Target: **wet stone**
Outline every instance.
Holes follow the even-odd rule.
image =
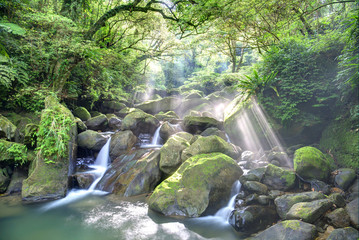
[[[346,203],[345,200],[341,194],[337,193],[332,193],[328,198],[338,207],[343,208],[341,207],[345,207]]]
[[[347,212],[344,208],[339,208],[337,209],[336,209],[330,213],[327,214],[326,217],[328,221],[328,223],[332,225],[337,228],[342,228],[351,226],[350,225],[350,218]]]
[[[347,228],[342,228],[333,230],[332,232],[327,239],[328,240],[357,240],[359,237],[359,232],[355,229],[351,227],[345,227]]]

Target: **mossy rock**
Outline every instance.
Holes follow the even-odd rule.
[[[324,152],[330,151],[336,160],[337,167],[346,168],[359,169],[359,153],[358,149],[359,143],[359,135],[358,131],[351,129],[351,124],[349,120],[340,120],[338,121],[334,121],[326,127],[322,134],[319,147]]]
[[[272,164],[268,164],[266,171],[263,177],[262,182],[267,185],[269,189],[274,190],[279,190],[286,191],[291,189],[295,186],[296,176],[294,172],[274,165]]]
[[[279,215],[282,219],[285,219],[287,213],[294,204],[301,202],[308,202],[321,199],[325,199],[325,195],[323,193],[317,192],[313,191],[315,192],[307,192],[291,194],[287,194],[282,196],[277,197],[274,201]]]
[[[189,116],[188,116],[186,116],[183,121],[183,125],[184,125],[186,131],[192,134],[198,134],[202,132],[208,128],[214,127],[220,129],[224,128],[223,127],[222,123],[215,119],[210,117]]]
[[[283,221],[276,224],[258,234],[253,237],[248,238],[248,240],[268,240],[280,239],[303,240],[313,240],[316,238],[317,234],[316,226],[314,225],[297,220],[286,220],[288,221]]]
[[[6,161],[7,163],[5,164],[16,165],[20,165],[24,164],[33,160],[35,156],[33,152],[34,151],[28,151],[27,147],[24,145],[19,143],[11,142],[4,140],[0,139],[0,162],[2,161]]]
[[[243,173],[241,169],[233,159],[221,153],[213,153],[209,154],[200,154],[186,160],[174,174],[158,185],[148,200],[149,208],[168,216],[174,216],[197,217],[201,215],[207,208],[217,209],[228,200],[232,185]]]
[[[95,131],[91,130],[87,130],[79,134],[78,135],[78,140],[77,142],[79,147],[81,147],[87,149],[96,151],[100,151],[101,149],[106,143],[108,139],[108,138],[101,134]]]
[[[73,112],[75,117],[77,117],[81,119],[82,121],[86,121],[90,119],[91,117],[91,115],[87,109],[83,107],[76,107]]]
[[[45,108],[42,112],[39,130],[40,135],[38,136],[37,147],[43,149],[37,155],[33,163],[33,169],[27,179],[23,181],[22,192],[22,196],[23,200],[32,202],[39,201],[54,200],[65,196],[68,188],[68,176],[73,174],[76,157],[76,152],[77,146],[76,142],[77,134],[77,128],[74,122],[75,119],[70,110],[69,110],[58,102],[52,95],[45,98]],[[46,136],[47,132],[51,130],[55,136],[61,134],[62,139],[68,139],[68,141],[62,141],[58,138]],[[60,141],[57,143],[63,145],[63,148],[57,148],[51,149],[51,143],[56,141]],[[50,128],[55,125],[57,128]]]
[[[171,122],[173,120],[179,119],[179,116],[173,111],[169,111],[165,113],[161,112],[157,113],[159,114],[153,115],[160,121],[166,121]]]
[[[17,130],[17,127],[5,117],[4,116],[0,114],[0,138],[5,138],[9,140],[11,140],[15,139],[15,135]]]
[[[345,191],[347,190],[357,177],[356,174],[355,170],[348,168],[344,168],[336,170],[336,175],[334,181],[336,185]]]
[[[160,99],[156,100],[152,100],[148,101],[135,105],[135,107],[142,110],[147,113],[154,114],[156,114],[162,111],[163,112],[172,111],[176,109],[181,103],[181,101],[179,98],[171,97],[167,97]]]
[[[121,129],[124,130],[130,130],[137,136],[141,133],[154,133],[157,128],[159,124],[159,121],[152,115],[146,113],[142,111],[134,111],[130,113],[123,119]]]
[[[75,122],[77,126],[78,131],[79,133],[83,132],[87,130],[87,126],[86,125],[80,118],[76,118],[75,121]]]
[[[108,120],[106,116],[107,115],[101,114],[99,115],[91,118],[86,121],[86,123],[85,123],[88,129],[97,131],[98,130],[105,131],[108,125]]]
[[[301,220],[308,223],[313,223],[321,217],[323,216],[325,212],[331,208],[333,204],[329,199],[320,199],[322,200],[317,200],[310,202],[302,202],[294,204],[290,209],[286,215],[286,219],[292,220],[293,219]]]
[[[137,140],[137,138],[133,133],[132,131],[128,130],[124,131],[119,131],[114,134],[111,138],[110,147],[110,155],[111,159],[115,159],[122,154],[123,154],[131,150],[131,149],[135,144]]]
[[[346,228],[341,228],[333,230],[328,237],[327,240],[358,240],[359,236],[359,231],[351,227],[344,227]]]
[[[113,113],[121,110],[127,107],[124,103],[116,101],[104,101],[102,104],[102,112],[107,113]]]
[[[228,140],[225,132],[218,129],[219,128],[212,127],[211,128],[207,128],[206,130],[201,133],[201,136],[210,136],[214,135],[220,137],[224,140],[226,141]]]
[[[170,137],[160,150],[161,154],[160,161],[160,170],[166,174],[169,175],[173,174],[182,163],[181,156],[183,150],[190,146],[190,145],[189,141],[184,138],[183,138],[178,135],[172,135],[174,136]]]
[[[229,156],[235,159],[239,158],[239,153],[234,145],[227,142],[221,138],[217,136],[213,135],[213,136],[204,137],[200,137],[187,148],[184,150],[181,157],[183,162],[184,161],[191,157],[199,154],[216,152],[220,152]]]
[[[137,108],[133,108],[128,107],[124,108],[114,114],[121,118],[123,118],[127,115],[134,112],[143,112],[143,111]]]
[[[323,153],[318,149],[313,147],[304,147],[299,149],[295,151],[294,158],[293,163],[294,161],[294,169],[302,178],[307,179],[317,179],[322,181],[326,181],[330,175],[330,166],[329,162]]]
[[[187,99],[183,100],[179,106],[176,110],[176,112],[178,112],[181,117],[186,116],[191,110],[200,111],[205,109],[205,106],[209,106],[209,102],[210,103],[207,99],[203,98],[196,98],[192,99]]]

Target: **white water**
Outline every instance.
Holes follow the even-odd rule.
[[[93,165],[88,166],[95,170],[88,171],[83,173],[88,173],[93,175],[95,179],[88,189],[74,189],[69,192],[65,198],[58,200],[52,202],[47,204],[40,209],[42,211],[47,211],[51,209],[66,205],[73,202],[80,200],[89,195],[102,195],[109,194],[106,192],[95,189],[98,183],[102,178],[107,170],[109,159],[109,153],[110,143],[111,137],[107,142],[102,148],[99,153]]]
[[[216,212],[215,217],[219,217],[221,218],[228,223],[228,219],[231,212],[234,210],[235,206],[235,199],[240,190],[241,186],[241,184],[238,179],[233,185],[232,187],[230,201],[229,199],[228,205],[220,209]]]
[[[158,148],[162,147],[160,134],[160,130],[162,125],[160,125],[156,130],[153,137],[152,136],[152,141],[149,143],[142,143],[140,146],[140,148]]]

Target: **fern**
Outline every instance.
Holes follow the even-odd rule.
[[[16,35],[23,36],[25,35],[26,31],[18,25],[13,23],[5,22],[0,22],[0,31],[5,31],[12,34]]]
[[[14,69],[6,65],[0,65],[0,85],[2,85],[6,87],[6,88],[10,88],[12,83],[13,82],[14,82],[16,74],[16,70],[15,72]]]
[[[4,57],[0,57],[0,85],[1,85],[7,88],[11,88],[11,87],[14,83],[18,83],[25,86],[29,81],[29,77],[27,73],[27,66],[25,62],[19,61],[15,59],[8,59]]]

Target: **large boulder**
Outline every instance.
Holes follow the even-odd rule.
[[[115,131],[121,129],[122,122],[121,119],[120,119],[116,116],[112,116],[108,118],[108,125],[111,130]]]
[[[173,111],[169,111],[165,113],[161,112],[157,113],[159,114],[155,114],[155,117],[160,121],[166,121],[171,122],[175,120],[178,120],[179,118],[179,116]]]
[[[152,100],[148,101],[135,105],[135,107],[142,110],[147,113],[154,114],[156,114],[162,111],[163,112],[172,111],[174,110],[181,104],[181,100],[179,98],[171,97],[167,97],[165,98],[164,98],[156,100]]]
[[[161,171],[168,175],[169,175],[173,174],[182,163],[181,156],[183,150],[190,146],[190,145],[189,141],[177,134],[170,137],[160,150],[161,154],[160,161],[160,167]]]
[[[314,225],[297,220],[288,220],[286,221],[280,222],[274,225],[253,237],[248,238],[248,240],[267,240],[280,239],[301,240],[314,240],[317,235],[317,231],[315,225]]]
[[[269,225],[271,225],[278,220],[278,216],[275,209],[268,207],[257,205],[251,205],[241,209],[232,211],[228,220],[231,226],[237,231],[248,234],[254,233],[264,229]]]
[[[325,216],[329,224],[337,228],[342,228],[351,226],[350,225],[350,218],[346,210],[342,208],[339,208],[329,213]]]
[[[165,143],[169,137],[176,133],[181,131],[181,127],[177,124],[175,124],[175,125],[168,122],[164,122],[161,126],[160,131],[159,133],[161,138],[162,138]]]
[[[159,121],[153,116],[142,111],[134,111],[130,113],[123,119],[121,129],[124,130],[130,130],[137,136],[141,133],[154,133],[157,128],[159,125]]]
[[[183,161],[189,158],[198,154],[217,152],[220,152],[225,154],[235,159],[237,159],[239,155],[239,153],[237,149],[234,145],[227,142],[221,138],[217,136],[209,136],[207,137],[200,137],[193,143],[187,148],[184,150],[181,157]]]
[[[201,133],[201,136],[210,136],[215,135],[221,137],[223,140],[228,141],[228,139],[226,133],[224,131],[217,129],[219,128],[212,127],[210,128],[208,128]]]
[[[93,117],[86,121],[86,123],[85,123],[88,129],[95,130],[95,131],[99,130],[103,131],[107,128],[108,124],[108,119],[105,114],[100,114],[99,116]]]
[[[275,203],[278,214],[282,219],[285,219],[287,213],[291,208],[294,204],[301,202],[308,202],[321,199],[325,199],[325,195],[323,193],[317,192],[304,192],[302,193],[288,194],[281,196],[277,197],[274,202]]]
[[[127,107],[124,103],[116,101],[104,101],[101,106],[101,111],[104,113],[113,113],[121,110]]]
[[[115,159],[122,154],[123,154],[130,150],[135,144],[137,140],[137,137],[129,130],[125,130],[127,131],[121,131],[117,132],[111,137],[110,148],[110,155],[111,159]]]
[[[359,216],[358,218],[359,211],[358,206],[359,208],[359,198],[357,198],[347,204],[345,208],[347,211],[349,215],[351,222],[351,223],[355,228],[359,229]]]
[[[108,136],[104,135],[92,130],[87,130],[79,134],[78,135],[78,140],[77,142],[79,147],[80,147],[96,151],[100,151],[101,149],[106,143],[108,139]]]
[[[215,119],[210,117],[187,116],[186,116],[183,121],[183,124],[186,131],[192,134],[198,134],[211,127],[215,127],[219,129],[222,129],[222,123]]]
[[[200,154],[186,160],[176,172],[171,176],[158,185],[151,196],[148,201],[150,209],[161,213],[168,216],[175,216],[198,217],[208,208],[217,209],[224,203],[223,200],[228,200],[232,185],[243,173],[241,169],[233,159],[221,153],[212,153],[210,154]]]
[[[334,181],[336,185],[345,191],[347,190],[356,178],[356,174],[355,170],[348,168],[337,169],[339,170],[335,171],[336,172],[335,181]]]
[[[333,204],[329,199],[319,199],[321,200],[317,200],[310,202],[300,202],[293,205],[287,213],[286,215],[286,219],[295,219],[305,221],[303,222],[313,223],[318,219],[323,216],[325,212],[331,208]]]
[[[17,132],[17,127],[5,117],[4,116],[0,114],[0,138],[5,138],[9,140],[13,140],[15,138],[16,130]]]
[[[294,161],[294,169],[302,178],[307,179],[317,179],[322,181],[326,181],[330,175],[330,165],[324,154],[316,148],[307,146],[309,147],[304,147],[299,149],[295,151],[294,158],[293,163]]]
[[[266,169],[263,179],[262,178],[263,183],[267,185],[269,189],[274,190],[279,190],[286,191],[294,187],[296,178],[296,176],[294,172],[280,167],[278,167],[272,164],[269,164]]]
[[[57,199],[65,196],[68,188],[68,177],[73,173],[75,164],[77,144],[76,145],[77,132],[77,128],[74,122],[75,119],[70,110],[62,105],[52,96],[48,96],[45,100],[45,108],[42,112],[37,144],[39,151],[34,161],[34,168],[27,179],[23,181],[22,192],[22,198],[26,201],[40,201]],[[47,134],[51,131],[51,135]]]
[[[181,116],[189,115],[188,114],[191,110],[202,111],[200,110],[205,110],[206,106],[208,109],[209,105],[209,101],[207,99],[203,98],[195,98],[193,99],[187,99],[183,100],[179,106],[176,110],[176,112],[180,113]]]
[[[345,227],[347,228],[341,228],[333,230],[329,236],[328,236],[327,240],[358,240],[359,236],[359,234],[358,230],[355,229],[350,227]]]
[[[73,112],[74,116],[79,118],[83,121],[86,121],[90,119],[91,117],[91,115],[86,108],[82,107],[79,107],[75,108]]]

